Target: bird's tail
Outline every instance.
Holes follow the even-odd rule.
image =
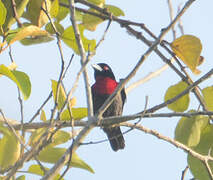
[[[120,129],[120,127],[110,127],[108,128],[104,128],[104,131],[107,135],[110,142],[111,147],[114,151],[118,151],[120,149],[124,149],[125,145],[125,141],[124,138]]]

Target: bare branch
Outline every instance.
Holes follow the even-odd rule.
[[[191,155],[196,158],[202,161],[202,162],[209,161],[213,161],[213,157],[211,157],[207,155],[202,155],[196,152],[190,148],[183,144],[169,137],[165,136],[154,130],[150,129],[147,128],[141,125],[136,125],[135,127],[135,124],[128,123],[126,122],[127,123],[122,123],[123,126],[130,127],[134,127],[134,128],[142,131],[146,133],[154,136],[171,144],[178,148],[182,149],[183,150]]]
[[[182,172],[181,180],[184,180],[186,173],[189,168],[187,165],[186,167]]]
[[[11,0],[12,9],[13,13],[13,17],[15,18],[17,23],[19,27],[22,27],[22,24],[20,20],[19,19],[16,8],[16,4],[15,0]]]
[[[169,9],[170,19],[171,22],[174,18],[174,10],[173,9],[171,0],[167,0],[168,5]],[[174,26],[172,26],[173,40],[176,39],[176,32]]]
[[[168,117],[166,118],[177,117],[191,117],[201,115],[213,115],[213,112],[211,111],[197,111],[199,112],[187,113],[154,113],[156,114],[148,113],[148,112],[143,115],[143,118],[155,118],[160,119],[158,118],[163,118]],[[102,119],[102,124],[100,125],[99,126],[96,122],[95,126],[99,127],[100,126],[107,126],[122,123],[120,122],[124,122],[137,119],[141,117],[142,115],[141,113],[137,113],[137,114],[122,116],[114,116]],[[23,125],[23,129],[28,130],[35,130],[40,128],[44,128],[49,126],[49,122],[38,122],[34,123],[24,123]],[[54,124],[56,126],[61,126],[61,128],[68,127],[72,127],[72,125],[71,121],[66,120],[68,121],[59,121]],[[74,126],[77,127],[82,127],[87,126],[88,121],[74,121]],[[12,127],[16,130],[20,130],[21,128],[21,124],[17,122],[17,124],[11,124]],[[1,118],[0,117],[0,122],[3,122]],[[147,111],[149,110],[148,108]]]
[[[69,0],[70,18],[74,31],[76,42],[77,43],[81,58],[81,65],[83,66],[86,61],[86,56],[82,41],[78,27],[76,23],[75,16],[75,5],[74,0]],[[88,107],[88,115],[91,116],[93,115],[93,110],[92,99],[91,90],[89,82],[89,77],[86,68],[86,66],[83,72],[84,81],[86,90],[87,103]]]
[[[139,86],[139,85],[143,84],[148,81],[155,77],[159,76],[159,75],[167,69],[168,69],[169,65],[167,64],[165,65],[162,66],[162,67],[155,71],[150,73],[144,77],[131,84],[126,88],[125,89],[125,90],[127,94],[132,90]],[[174,59],[171,59],[171,63],[175,62],[174,61]]]
[[[40,112],[44,107],[50,99],[52,96],[52,90],[46,99],[39,108],[30,120],[29,123],[33,122],[33,121],[40,113]]]

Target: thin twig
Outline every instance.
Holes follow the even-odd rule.
[[[143,126],[138,124],[138,125],[133,124],[125,122],[126,123],[122,123],[123,126],[130,127],[134,127],[134,128],[142,131],[148,134],[152,135],[169,143],[175,146],[176,147],[181,149],[188,153],[194,157],[204,162],[204,161],[208,160],[209,161],[213,161],[213,157],[211,157],[207,155],[203,155],[196,152],[187,146],[169,137],[165,136],[154,130],[150,129],[147,128]]]
[[[179,19],[178,26],[182,35],[184,35],[184,30],[183,25],[181,19]],[[181,8],[181,5],[179,5],[178,8],[178,14]]]
[[[18,27],[22,27],[22,24],[20,20],[19,19],[18,14],[16,8],[16,4],[15,0],[11,0],[12,9],[13,13],[13,17],[14,17],[18,25]]]
[[[25,147],[25,145],[21,138],[20,137],[16,132],[14,128],[7,120],[7,119],[4,114],[1,108],[0,111],[0,112],[4,120],[4,121],[12,132],[16,137],[20,144],[24,147]],[[22,127],[22,124],[21,125]]]
[[[69,0],[70,18],[70,20],[72,24],[74,31],[76,42],[77,43],[81,58],[81,65],[83,66],[85,64],[86,60],[86,55],[83,44],[80,34],[78,26],[75,19],[75,5],[74,0]],[[89,82],[89,77],[86,68],[86,66],[83,72],[83,76],[85,85],[87,101],[88,112],[88,116],[92,116],[93,115],[93,111],[92,98],[91,90]]]
[[[67,74],[67,72],[69,68],[74,57],[74,55],[73,53],[68,64],[64,72],[62,79],[64,79],[66,74]]]
[[[12,48],[13,47],[9,46],[9,54],[11,62],[12,64],[14,61],[12,53]]]
[[[173,9],[171,0],[167,0],[168,5],[169,9],[170,19],[171,22],[174,18],[174,10]],[[174,26],[172,27],[173,39],[174,41],[176,38],[176,32]]]
[[[50,99],[52,96],[52,90],[46,99],[39,108],[30,120],[29,123],[32,123],[35,118],[40,114],[40,112],[44,107]]]
[[[95,48],[97,51],[97,49],[104,40],[107,33],[111,24],[112,20],[110,19],[108,22],[107,26],[102,37],[97,44]]]
[[[182,171],[181,180],[184,180],[186,173],[189,168],[187,165],[186,168]]]
[[[167,64],[163,65],[162,67],[155,71],[150,73],[144,77],[131,84],[126,88],[125,87],[125,91],[127,94],[134,89],[140,85],[143,84],[148,81],[157,76],[158,76],[163,72],[168,69],[169,65]],[[174,61],[174,59],[171,59],[171,63],[175,62]]]

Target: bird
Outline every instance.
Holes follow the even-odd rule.
[[[93,106],[94,114],[96,114],[101,106],[102,106],[107,99],[115,90],[119,83],[116,80],[113,72],[111,68],[107,64],[103,63],[99,63],[97,64],[93,64],[92,66],[94,70],[94,74],[95,82],[92,86],[91,88],[92,92]],[[110,126],[108,127],[104,127],[103,129],[107,136],[111,146],[112,150],[117,151],[125,148],[125,141],[123,135],[121,131],[120,126]],[[103,117],[119,116],[122,115],[124,104],[126,99],[126,95],[124,87],[116,96],[113,101],[111,105],[107,108],[103,114]]]

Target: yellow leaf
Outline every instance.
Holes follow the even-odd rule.
[[[18,142],[17,138],[13,132],[11,131],[6,127],[4,127],[1,123],[0,126],[0,132],[3,136],[0,140],[0,170],[4,171],[7,168],[14,165],[14,163],[18,160],[20,153],[20,149],[21,151],[19,140]],[[16,134],[19,135],[17,132]]]
[[[74,107],[76,105],[77,101],[76,97],[72,97],[74,98],[71,98],[69,104],[70,102],[70,108]]]
[[[52,0],[50,12],[51,17],[55,18],[57,16],[59,9],[59,0],[54,0],[53,2]]]
[[[72,113],[72,117],[76,120],[81,119],[88,116],[88,113],[87,108],[73,108],[71,109]]]
[[[83,118],[88,116],[87,108],[71,108],[71,114],[73,119],[75,120],[79,120]],[[61,113],[60,120],[65,121],[67,121],[71,119],[70,117],[70,113],[69,113],[68,109],[66,109]]]
[[[6,49],[6,48],[12,44],[17,41],[19,41],[29,36],[47,36],[48,34],[48,32],[39,28],[39,27],[33,25],[29,25],[29,26],[22,28],[21,28],[16,31],[9,33],[11,34],[7,36],[6,41],[3,41],[5,42],[1,44],[4,45],[5,45],[7,40],[7,44],[8,44],[4,49],[3,47],[2,51]]]
[[[45,113],[45,112],[42,108],[41,112],[40,119],[41,120],[44,122],[46,122],[47,121]]]
[[[15,70],[17,67],[16,63],[14,62],[12,62],[7,68],[10,70]],[[0,74],[0,78],[2,75],[3,74]]]
[[[9,45],[10,45],[16,41],[22,40],[23,39],[28,36],[33,36],[48,35],[48,33],[46,31],[42,30],[38,27],[33,25],[32,25],[25,27],[18,32],[15,36],[9,43]]]
[[[43,176],[44,176],[45,172],[44,173],[43,168],[42,170],[40,165],[31,165],[28,170],[29,173],[38,175]],[[61,178],[60,174],[58,174],[53,178],[51,179],[56,180],[57,180]],[[50,169],[43,166],[47,172],[48,170]],[[60,180],[65,180],[63,178]]]
[[[199,64],[200,60],[200,56],[202,48],[202,43],[201,45],[200,39],[192,35],[183,35],[175,40],[171,43],[171,47],[174,53],[187,65],[194,74],[199,74],[200,72],[197,68],[197,67]]]

